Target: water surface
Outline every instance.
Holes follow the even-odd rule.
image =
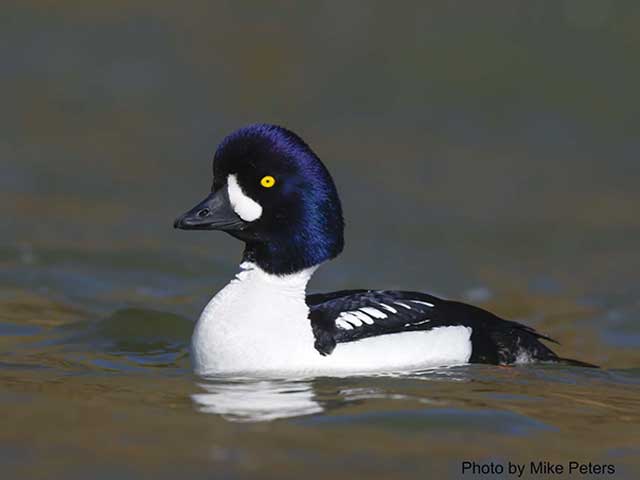
[[[281,478],[439,478],[460,476],[462,462],[589,462],[615,465],[617,478],[640,477],[640,286],[639,95],[640,11],[635,2],[420,2],[400,10],[390,3],[308,4],[283,8],[256,2],[235,3],[113,2],[99,6],[75,2],[4,2],[2,8],[0,152],[0,342],[0,458],[4,478],[244,478],[254,476]],[[561,342],[557,353],[601,365],[598,370],[551,366],[494,367],[477,365],[402,374],[341,378],[198,378],[191,373],[188,346],[193,323],[206,301],[234,275],[241,251],[239,243],[221,233],[172,231],[172,219],[208,192],[211,154],[222,135],[255,120],[281,123],[299,132],[314,147],[335,177],[347,218],[346,253],[317,272],[311,291],[366,287],[421,290],[478,304],[500,315],[527,323]]]

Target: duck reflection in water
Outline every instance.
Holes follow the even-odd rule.
[[[195,407],[201,413],[221,415],[227,420],[237,422],[261,422],[315,414],[353,402],[357,402],[367,399],[416,400],[420,403],[434,403],[431,399],[423,397],[418,398],[389,392],[384,386],[390,377],[411,380],[469,381],[468,374],[464,368],[439,368],[411,372],[378,374],[361,378],[366,388],[358,388],[358,377],[353,377],[282,379],[266,378],[222,377],[204,377],[196,384],[203,391],[190,395]],[[374,385],[380,383],[379,388]]]
[[[315,394],[310,381],[301,381],[262,379],[249,379],[233,378],[235,379],[201,381],[197,384],[205,392],[193,394],[191,397],[198,411],[211,414],[218,414],[231,421],[261,422],[284,418],[315,414],[323,411],[323,407],[315,399]]]

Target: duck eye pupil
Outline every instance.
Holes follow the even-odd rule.
[[[210,212],[208,208],[204,208],[197,213],[198,217],[202,218],[208,216]]]
[[[268,175],[268,176],[263,177],[260,182],[262,186],[266,188],[270,188],[274,186],[275,184],[275,178],[272,176]]]

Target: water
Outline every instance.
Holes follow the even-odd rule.
[[[284,9],[257,3],[231,4],[152,2],[99,6],[21,1],[3,3],[0,138],[0,328],[0,460],[4,478],[242,478],[255,476],[286,478],[429,478],[460,477],[463,461],[500,464],[537,462],[613,464],[618,479],[640,476],[640,299],[638,117],[640,70],[637,59],[640,12],[634,2],[516,2],[417,4],[399,10],[390,4],[306,5]],[[242,247],[221,233],[172,231],[172,220],[208,191],[211,153],[224,133],[253,120],[277,122],[293,128],[310,142],[335,176],[347,219],[346,253],[321,269],[311,283],[311,291],[364,287],[421,290],[478,304],[510,319],[522,321],[559,340],[558,354],[602,365],[598,370],[551,366],[494,367],[480,365],[366,377],[328,378],[198,378],[190,372],[188,345],[193,324],[205,302],[234,275]]]

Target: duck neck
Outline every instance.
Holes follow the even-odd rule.
[[[267,290],[277,297],[281,295],[292,297],[305,298],[307,285],[318,265],[304,269],[295,273],[283,274],[274,274],[266,272],[255,263],[248,261],[243,261],[240,265],[240,271],[231,283],[249,284],[262,290]]]
[[[322,263],[334,258],[342,251],[343,245],[342,235],[297,235],[292,233],[265,241],[259,241],[252,239],[246,241],[243,256],[243,263],[253,263],[266,273],[285,279],[291,276],[295,277],[308,271],[312,272]]]

